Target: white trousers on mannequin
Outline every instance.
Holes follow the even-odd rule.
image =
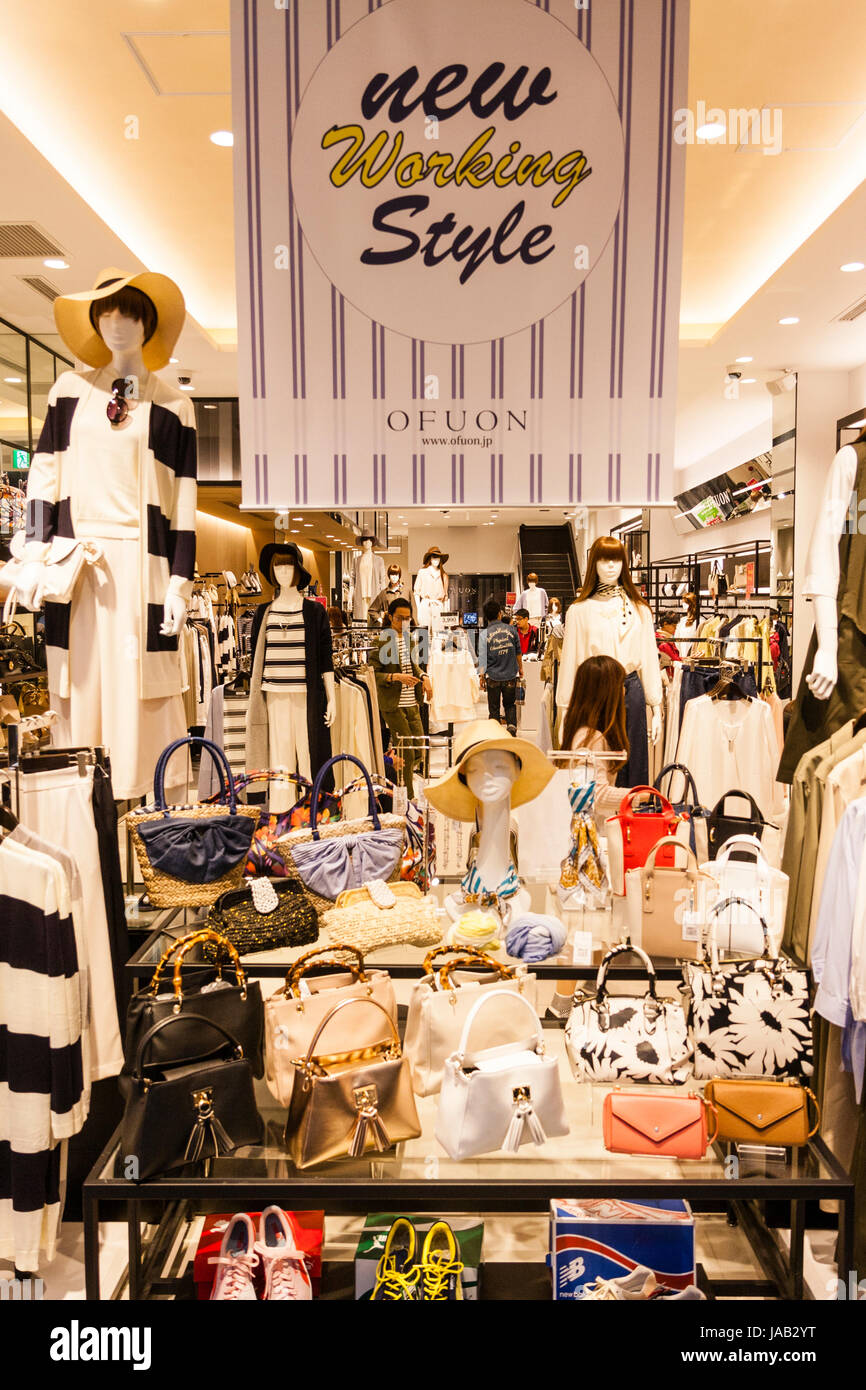
[[[268,715],[269,737],[269,757],[271,770],[285,768],[291,773],[298,772],[301,776],[311,779],[311,762],[307,723],[307,699],[305,690],[265,691]],[[297,788],[291,783],[275,782],[270,785],[269,806],[271,812],[279,812],[291,808],[299,798]]]
[[[102,565],[85,565],[71,604],[69,643],[70,697],[62,699],[57,693],[58,678],[52,673],[52,649],[48,650],[50,702],[60,716],[51,740],[58,746],[106,746],[110,754],[113,795],[118,799],[134,798],[148,793],[159,754],[170,742],[186,736],[186,718],[181,694],[142,701],[140,694],[141,647],[147,636],[141,632],[141,610],[138,531],[132,529],[128,537],[96,540],[105,555]],[[184,766],[179,755],[172,767],[173,783],[180,783]]]

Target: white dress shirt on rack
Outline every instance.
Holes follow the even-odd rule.
[[[569,703],[577,669],[587,658],[597,655],[612,655],[622,664],[627,674],[635,671],[639,674],[647,703],[654,708],[660,705],[662,698],[661,675],[653,619],[649,608],[642,604],[634,606],[629,599],[616,595],[609,599],[589,599],[573,603],[568,609],[556,696],[557,705],[564,709]]]
[[[770,707],[761,700],[715,700],[706,695],[687,702],[675,760],[688,766],[695,780],[700,803],[710,809],[729,791],[736,789],[751,793],[766,819],[780,815],[784,809],[783,791],[775,779],[778,762],[778,747]]]
[[[432,641],[428,669],[428,675],[432,686],[431,717],[437,724],[465,722],[476,718],[476,704],[480,695],[480,683],[473,656],[466,644],[464,632],[444,634]]]

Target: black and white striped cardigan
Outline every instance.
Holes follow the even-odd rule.
[[[141,630],[144,640],[140,663],[142,700],[182,693],[182,681],[177,638],[160,634],[165,599],[170,592],[188,599],[192,591],[196,543],[197,458],[194,408],[191,399],[154,377],[137,409],[147,411],[139,469],[142,552],[141,575]],[[28,542],[47,542],[54,536],[74,537],[75,499],[64,484],[64,462],[76,448],[75,414],[81,402],[87,398],[104,371],[63,372],[50,391],[45,421],[28,475],[26,535]],[[69,694],[68,667],[70,604],[45,603],[45,629],[52,689],[64,698]]]

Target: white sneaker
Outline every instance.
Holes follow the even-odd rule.
[[[251,1218],[245,1212],[233,1216],[223,1235],[219,1256],[210,1258],[209,1263],[217,1265],[217,1272],[210,1300],[223,1301],[255,1301],[257,1297],[254,1282],[254,1273],[260,1259],[255,1249],[255,1230]]]
[[[312,1285],[303,1252],[298,1249],[295,1234],[290,1220],[280,1207],[273,1205],[262,1211],[259,1224],[259,1238],[255,1246],[265,1271],[265,1288],[263,1299],[269,1301],[303,1301],[312,1299]]]
[[[582,1295],[582,1300],[621,1301],[648,1300],[658,1287],[654,1274],[646,1267],[639,1266],[630,1274],[617,1279],[605,1280],[600,1278],[586,1287]]]

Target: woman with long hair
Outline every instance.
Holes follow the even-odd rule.
[[[563,750],[573,751],[585,749],[591,752],[629,752],[629,741],[626,727],[625,670],[616,659],[606,655],[598,655],[589,658],[578,667],[570,700],[562,726],[561,745]],[[624,794],[623,788],[614,785],[617,765],[606,760],[597,762],[595,811],[598,819],[602,820],[617,810]]]

